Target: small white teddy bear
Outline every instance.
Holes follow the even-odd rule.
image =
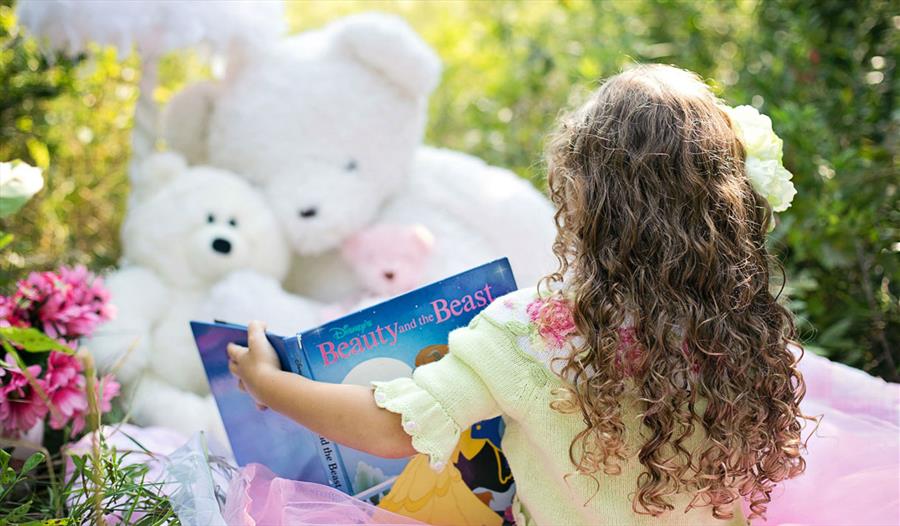
[[[255,282],[278,288],[287,270],[291,257],[276,220],[257,191],[243,179],[225,171],[207,167],[188,167],[178,154],[153,154],[133,174],[131,203],[122,228],[123,266],[105,280],[118,311],[117,319],[102,326],[86,344],[102,368],[115,368],[125,390],[124,400],[134,422],[144,425],[163,425],[187,434],[203,429],[220,438],[225,437],[188,324],[189,320],[216,314],[208,309],[201,311],[214,284],[234,270],[253,270]],[[318,313],[319,307],[295,297],[289,308],[293,319],[303,319],[305,313]]]

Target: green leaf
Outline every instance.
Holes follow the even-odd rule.
[[[35,328],[7,327],[0,327],[0,336],[8,341],[13,343],[26,352],[43,352],[56,351],[63,352],[67,354],[74,354],[74,350],[54,340]]]
[[[3,519],[9,523],[17,523],[27,514],[31,507],[32,501],[29,500],[23,504],[17,507],[7,514]]]
[[[854,321],[854,318],[844,318],[834,323],[820,333],[817,339],[817,342],[825,344],[831,343],[832,344],[843,338],[851,327]]]
[[[5,469],[8,465],[9,461],[11,457],[10,453],[5,450],[0,449],[0,470]]]
[[[78,455],[73,455],[69,457],[72,461],[74,465],[73,475],[76,475],[81,472],[84,471],[86,462],[86,457]]]
[[[7,246],[12,242],[14,238],[13,234],[0,231],[0,250]]]
[[[0,217],[6,217],[12,215],[23,207],[28,201],[29,197],[20,196],[14,197],[8,197],[0,196]]]
[[[0,486],[7,487],[13,484],[17,480],[17,475],[14,469],[10,467],[6,467],[2,470],[0,470]]]
[[[21,475],[25,475],[34,469],[44,461],[47,457],[41,452],[36,452],[26,459],[21,471]]]

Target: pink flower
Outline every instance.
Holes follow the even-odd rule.
[[[21,370],[14,365],[0,368],[0,377],[4,384],[0,388],[0,431],[4,436],[18,437],[49,415],[48,425],[53,429],[62,429],[71,422],[73,434],[79,434],[84,428],[89,407],[82,364],[73,356],[52,350],[48,355],[46,371],[42,377],[40,365],[29,366],[27,370],[45,393],[50,405],[35,391]],[[111,400],[120,393],[120,385],[109,374],[99,381],[97,407],[102,414],[111,411]],[[14,364],[13,356],[7,355],[6,360],[7,364]]]
[[[51,402],[55,410],[50,412],[49,426],[54,429],[61,429],[71,422],[72,426],[72,433],[77,434],[83,430],[89,408],[86,390],[86,380],[82,372],[83,367],[76,357],[59,352],[51,352],[48,358],[47,371],[44,377],[44,381]],[[98,383],[97,390],[103,389],[98,401],[98,408],[102,414],[111,410],[111,400],[120,393],[120,386],[111,375],[107,375]]]
[[[643,348],[637,340],[636,335],[636,330],[632,327],[623,327],[618,329],[619,341],[619,347],[616,354],[616,364],[623,369],[626,376],[632,376],[638,373],[641,364],[641,359],[643,355]]]
[[[121,390],[121,385],[116,381],[112,375],[107,375],[100,379],[100,384],[102,387],[102,395],[99,401],[99,407],[102,413],[109,412],[112,408],[111,403],[114,398],[120,394]]]
[[[81,373],[83,365],[73,356],[59,352],[51,352],[48,357],[47,370],[44,379],[50,401],[54,409],[50,414],[49,426],[54,429],[61,429],[77,415],[82,414],[87,411],[88,407],[85,391],[85,379]]]
[[[102,280],[94,276],[83,265],[73,268],[61,267],[58,272],[32,272],[28,277],[17,284],[18,289],[12,299],[14,304],[13,316],[31,326],[38,328],[50,336],[66,343],[73,342],[84,336],[90,336],[98,324],[112,318],[115,314],[114,309],[109,303],[109,293],[103,286]]]
[[[0,389],[0,426],[3,436],[16,437],[29,430],[42,420],[47,413],[48,407],[29,383],[27,378],[19,368],[13,365],[5,369],[4,377],[7,381]],[[45,389],[42,380],[38,378],[42,368],[38,365],[27,366],[27,372],[36,379],[38,385]],[[15,363],[11,355],[7,355],[5,361],[11,364]]]
[[[110,375],[105,375],[100,381],[97,387],[100,392],[99,394],[98,407],[101,414],[111,411],[111,400],[120,394],[120,384]],[[75,414],[73,420],[73,433],[77,434],[84,428],[87,414],[87,410]]]
[[[81,375],[82,365],[78,359],[74,356],[61,352],[51,351],[48,357],[47,371],[44,376],[44,380],[49,390],[54,390],[72,385],[77,383],[77,378]]]
[[[688,360],[690,364],[690,370],[693,375],[698,375],[700,372],[700,364],[695,355],[691,350],[686,340],[682,344],[682,351],[684,355]]]
[[[622,327],[618,331],[620,345],[617,351],[616,361],[617,365],[624,368],[626,376],[633,376],[638,373],[643,365],[642,361],[644,353],[644,349],[637,340],[636,335],[636,330],[632,327]],[[681,350],[684,355],[690,362],[690,372],[693,374],[698,374],[700,370],[699,364],[693,355],[686,341],[681,343]]]
[[[16,305],[13,299],[10,297],[0,295],[0,327],[18,326],[22,326],[26,324],[16,315]]]
[[[562,348],[568,337],[576,331],[576,326],[569,302],[556,297],[545,300],[538,298],[533,301],[526,307],[526,311],[531,321],[537,328],[539,334],[550,347],[557,349]]]
[[[84,390],[84,377],[79,375],[77,378],[82,381],[70,385],[59,388],[48,395],[55,410],[50,412],[50,417],[49,424],[52,429],[62,429],[71,421],[76,422],[79,416],[87,412],[88,408],[87,399]],[[73,432],[78,433],[81,429],[80,427],[73,425]]]

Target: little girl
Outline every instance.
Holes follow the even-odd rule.
[[[774,211],[793,196],[785,186],[767,195],[779,181],[780,150],[767,193],[749,174],[749,148],[765,138],[738,127],[734,111],[724,107],[695,75],[670,66],[639,66],[608,79],[585,104],[563,119],[549,146],[549,186],[559,233],[553,247],[560,267],[539,285],[497,299],[467,326],[450,333],[449,355],[405,378],[365,387],[319,383],[282,371],[260,323],[250,324],[249,348],[230,345],[231,371],[255,400],[342,444],[388,458],[426,453],[437,470],[448,460],[464,428],[501,414],[507,426],[502,444],[517,485],[516,520],[518,525],[631,524],[701,525],[745,524],[742,502],[748,502],[751,516],[763,514],[776,483],[803,473],[800,402],[806,390],[790,345],[795,335],[791,315],[770,291],[770,257],[765,246]]]

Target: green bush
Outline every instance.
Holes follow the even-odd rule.
[[[749,1],[713,2],[680,1],[622,2],[559,1],[555,2],[308,2],[288,4],[291,26],[298,31],[365,8],[402,14],[438,51],[445,62],[444,81],[432,98],[427,138],[430,143],[471,152],[543,186],[542,139],[561,109],[577,103],[599,80],[634,62],[665,62],[691,69],[710,80],[722,97],[733,104],[753,104],[769,115],[785,143],[785,162],[800,192],[772,236],[773,250],[783,258],[788,278],[788,295],[807,348],[890,379],[898,379],[900,239],[896,152],[898,119],[896,65],[900,19],[891,0]],[[128,141],[138,73],[133,59],[119,61],[112,50],[100,49],[74,61],[47,62],[33,43],[19,34],[8,1],[0,9],[0,81],[18,88],[0,93],[0,158],[20,157],[34,164],[50,158],[47,188],[16,218],[17,224],[0,223],[0,229],[17,233],[15,245],[1,254],[0,279],[8,282],[31,268],[82,262],[99,271],[114,264],[119,253],[118,232],[127,192]],[[156,95],[163,101],[186,81],[207,73],[189,58],[172,57],[163,64],[163,83]]]

